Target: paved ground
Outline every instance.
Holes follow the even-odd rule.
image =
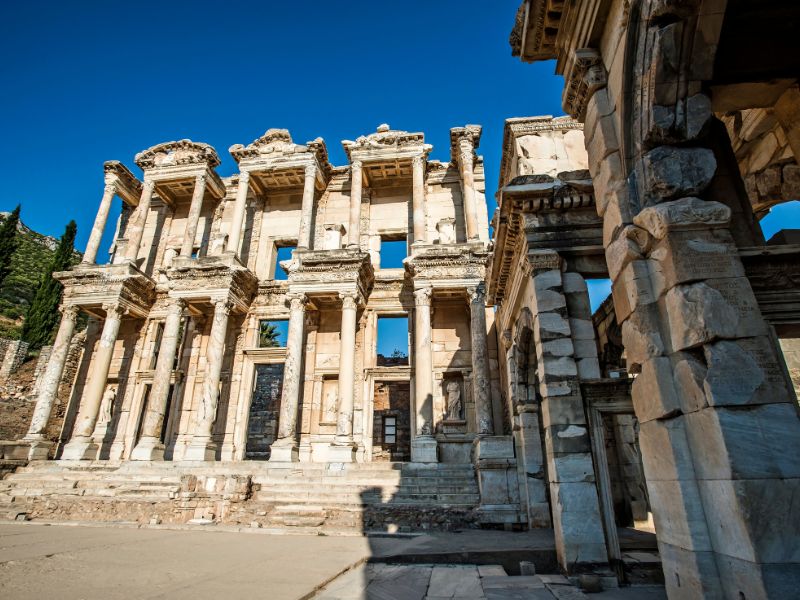
[[[491,553],[498,548],[513,548],[505,557],[510,562],[516,552],[541,551],[551,545],[548,534],[504,534],[500,532],[470,532],[402,538],[367,538],[359,536],[307,536],[201,530],[139,529],[130,527],[49,525],[34,523],[0,523],[0,597],[4,600],[56,598],[60,600],[187,599],[249,597],[273,600],[311,598],[317,591],[319,599],[376,600],[438,600],[448,598],[499,600],[522,597],[549,600],[562,597],[548,593],[546,576],[535,580],[505,577],[502,567],[442,564],[364,564],[367,560],[398,563],[451,560],[455,547],[472,556]],[[663,600],[663,587],[631,594],[593,595],[598,600]],[[536,583],[522,595],[517,587]]]

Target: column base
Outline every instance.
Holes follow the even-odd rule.
[[[164,445],[157,438],[147,437],[143,437],[131,452],[130,460],[135,461],[162,461],[164,458]]]
[[[438,445],[436,439],[431,436],[424,436],[411,439],[411,461],[422,463],[438,463]]]
[[[274,462],[278,463],[283,462],[299,462],[299,452],[297,444],[294,440],[278,440],[272,444],[270,452],[270,457],[268,462]]]
[[[61,460],[96,460],[99,449],[99,445],[90,438],[74,438],[65,445],[61,456]]]
[[[328,458],[329,462],[338,463],[350,463],[355,462],[356,450],[356,445],[352,442],[341,443],[335,442],[330,447],[328,451]]]
[[[54,444],[50,441],[46,440],[31,440],[28,451],[28,460],[46,460],[50,457],[50,452]]]
[[[473,443],[473,461],[475,465],[480,495],[480,505],[478,510],[479,522],[483,524],[514,524],[523,522],[520,504],[519,487],[517,472],[517,463],[514,453],[513,439],[509,436],[487,436],[478,437]]]
[[[209,439],[195,439],[187,447],[182,459],[184,461],[214,461],[216,457],[216,444]]]

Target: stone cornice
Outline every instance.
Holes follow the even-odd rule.
[[[370,159],[370,154],[376,154],[381,158],[391,154],[400,153],[413,155],[418,153],[427,156],[433,146],[424,143],[424,134],[420,132],[410,132],[398,130],[393,130],[386,124],[381,124],[375,132],[364,136],[359,136],[355,141],[349,140],[342,140],[342,145],[349,161]]]
[[[294,143],[288,130],[272,128],[247,146],[240,144],[233,144],[228,151],[242,168],[249,166],[251,170],[257,170],[258,166],[262,166],[266,168],[279,168],[281,162],[288,159],[292,163],[300,164],[311,159],[320,169],[322,178],[327,182],[331,175],[333,168],[329,160],[326,144],[320,136],[304,145]]]

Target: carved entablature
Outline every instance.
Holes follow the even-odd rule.
[[[800,245],[777,245],[740,249],[740,255],[747,276],[765,320],[777,328],[779,334],[783,334],[783,328],[787,328],[792,335],[796,334],[800,320]]]
[[[290,179],[264,180],[264,184],[269,187],[278,187],[303,184],[304,170],[307,165],[316,167],[317,187],[321,189],[326,185],[332,174],[333,168],[329,161],[327,149],[323,138],[318,138],[303,145],[294,143],[288,130],[272,128],[247,146],[236,144],[230,147],[229,151],[240,167],[241,171],[248,171],[255,174],[267,171],[286,171]]]
[[[198,182],[202,180],[206,191],[217,199],[223,198],[226,192],[224,184],[214,169],[220,164],[220,160],[214,148],[207,144],[184,140],[169,142],[156,145],[136,155],[135,162],[144,172],[144,179],[155,183],[155,193],[168,204],[173,205],[181,198],[190,198]]]
[[[410,175],[411,160],[416,156],[427,158],[433,146],[424,143],[424,134],[393,130],[386,124],[381,124],[375,132],[358,138],[354,141],[350,140],[343,140],[342,145],[350,162],[374,163],[391,162],[403,160],[407,169],[407,174]]]
[[[115,186],[115,191],[123,200],[127,204],[131,206],[138,206],[142,190],[142,182],[137,179],[125,165],[118,161],[106,161],[104,164],[104,176],[106,185],[111,184]]]
[[[445,245],[427,246],[419,249],[404,263],[410,276],[414,278],[415,285],[426,283],[435,288],[458,288],[470,285],[476,285],[476,281],[484,281],[486,273],[486,265],[490,255],[490,250],[485,244],[471,244]]]
[[[289,291],[303,293],[310,295],[326,295],[354,289],[359,293],[362,300],[368,297],[374,284],[375,276],[369,253],[356,249],[341,249],[339,250],[311,251],[294,250],[292,260],[282,262],[281,266],[288,272]]]
[[[155,285],[153,281],[129,263],[114,265],[80,265],[68,271],[54,273],[53,277],[64,285],[62,303],[66,306],[73,305],[97,316],[101,315],[102,306],[111,303],[119,302],[127,314],[139,318],[144,318],[149,313],[155,298]]]
[[[583,122],[585,116],[587,103],[595,91],[605,86],[607,82],[607,73],[598,50],[583,48],[575,51],[572,55],[571,65],[566,73],[565,80],[566,84],[562,96],[562,107],[566,113]]]
[[[222,300],[230,302],[236,312],[246,313],[257,288],[257,279],[248,269],[240,265],[232,255],[221,255],[194,259],[176,257],[171,266],[166,272],[170,297],[183,299],[190,303],[204,303]]]
[[[578,170],[559,173],[557,177],[552,177],[548,175],[525,175],[514,178],[510,183],[501,190],[503,201],[515,202],[522,211],[529,213],[536,213],[546,211],[562,211],[574,208],[584,208],[594,206],[595,202],[592,180],[588,170]]]

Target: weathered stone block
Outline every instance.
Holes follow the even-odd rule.
[[[575,353],[573,341],[569,338],[559,338],[543,342],[541,346],[541,355],[544,357],[556,357],[571,356]]]
[[[554,399],[548,399],[546,398],[542,401],[541,408],[542,421],[545,427],[555,424],[563,424],[567,425],[572,424],[584,425],[586,422],[583,402],[581,398],[576,396],[570,397],[561,397]]]
[[[578,377],[583,380],[601,379],[601,374],[598,359],[596,358],[582,358],[577,360]]]
[[[796,595],[800,585],[800,563],[757,563],[739,559],[723,554],[717,554],[716,559],[720,575],[721,587],[727,598],[790,598]]]
[[[622,340],[625,351],[628,366],[640,365],[651,357],[664,355],[664,344],[659,330],[660,326],[658,313],[656,305],[646,305],[641,307],[634,313],[630,314],[629,318],[622,323]]]
[[[545,424],[545,433],[546,447],[556,454],[563,453],[590,453],[590,442],[588,433],[588,429],[585,425],[569,424],[553,424],[549,425]]]
[[[689,353],[677,353],[673,361],[673,372],[676,391],[682,412],[686,414],[703,409],[708,405],[703,387],[707,371],[706,366]]]
[[[733,341],[723,340],[703,346],[708,368],[704,383],[704,388],[708,404],[714,406],[725,406],[781,402],[788,402],[792,400],[783,371],[770,339],[764,336],[750,338],[743,338]]]
[[[541,290],[538,290],[533,298],[533,305],[531,308],[536,312],[551,312],[567,306],[566,300],[563,294],[559,291],[548,289]]]
[[[722,600],[723,593],[718,574],[715,554],[710,551],[694,551],[663,542],[659,539],[659,552],[664,570],[665,586],[669,597],[680,598],[702,598],[706,600]]]
[[[534,332],[536,341],[553,339],[571,335],[569,321],[557,313],[540,313],[535,316],[535,323]]]
[[[800,423],[795,406],[785,403],[755,406],[748,410],[737,410],[710,407],[685,416],[686,427],[694,456],[703,457],[696,461],[695,470],[700,479],[800,478]]]
[[[652,288],[647,262],[643,260],[636,260],[631,262],[623,269],[618,277],[612,284],[612,294],[614,299],[615,309],[619,323],[623,323],[638,307],[655,302],[657,298]]]
[[[704,200],[694,197],[685,197],[680,199],[667,202],[645,208],[633,218],[633,222],[657,239],[664,239],[671,231],[690,230],[704,230],[727,227],[731,217],[731,210],[726,206],[718,202]]]
[[[671,363],[668,357],[653,357],[642,364],[641,372],[635,379],[632,385],[632,397],[637,417],[641,423],[656,419],[660,419],[680,412],[680,403],[675,388]]]
[[[707,510],[709,531],[717,553],[752,562],[771,563],[800,562],[800,519],[792,517],[800,492],[800,479],[749,479],[745,480],[702,480],[698,482],[704,504],[714,510]]]
[[[642,454],[644,467],[648,484],[653,481],[662,481],[689,480],[695,477],[694,465],[684,417],[676,417],[668,420],[653,420],[645,422],[640,422],[640,436],[639,441]]]
[[[650,497],[656,529],[659,535],[659,544],[664,543],[692,551],[712,551],[712,546],[706,523],[706,515],[698,487],[698,482],[692,479],[669,481],[664,480],[652,481],[648,479],[648,492]]]
[[[665,201],[681,197],[698,195],[710,184],[716,170],[716,162],[712,151],[704,148],[680,148],[669,146],[660,146],[643,155],[641,165],[642,175],[640,185],[644,205],[649,206]]]

